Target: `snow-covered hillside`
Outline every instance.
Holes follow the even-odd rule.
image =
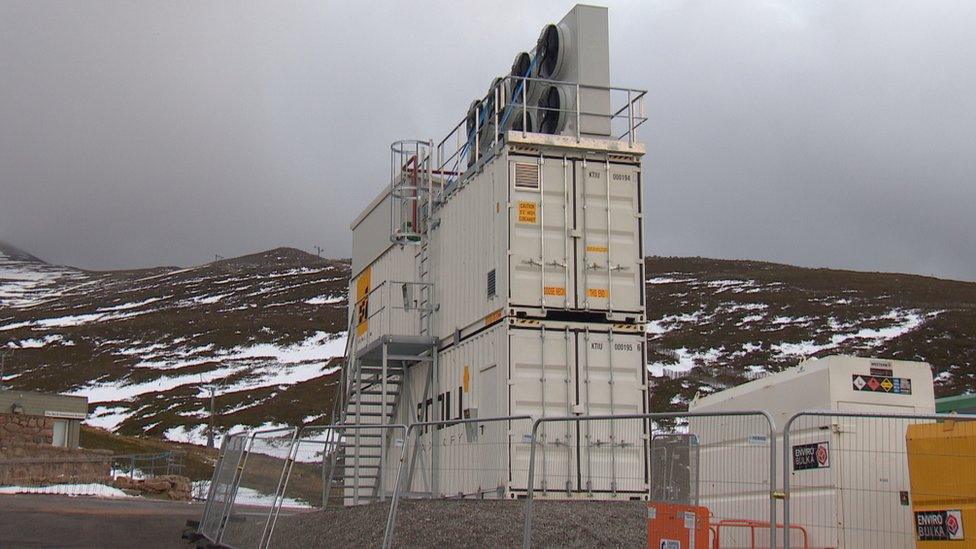
[[[650,258],[647,262],[648,334],[649,364],[655,387],[652,401],[656,407],[681,406],[698,392],[711,392],[793,366],[805,358],[839,354],[922,360],[933,364],[937,395],[976,390],[976,284],[909,275],[798,268],[768,263],[697,258]]]
[[[10,352],[4,383],[13,387],[86,395],[93,404],[90,423],[126,434],[148,434],[183,441],[203,441],[208,402],[207,383],[219,384],[216,406],[221,431],[240,426],[296,425],[321,420],[330,409],[338,378],[338,358],[344,354],[348,262],[321,259],[298,250],[284,248],[187,269],[170,268],[98,273],[48,265],[22,252],[0,246],[0,346]],[[648,368],[652,381],[652,407],[662,411],[683,408],[697,391],[713,392],[796,364],[807,357],[843,353],[929,361],[933,366],[939,395],[976,390],[976,284],[908,275],[797,268],[767,263],[686,258],[648,258]]]
[[[88,423],[125,433],[150,433],[181,441],[203,441],[209,394],[202,386],[212,383],[219,385],[217,405],[220,426],[285,424],[317,419],[329,409],[338,361],[345,349],[345,293],[348,263],[321,259],[297,250],[282,249],[187,269],[168,268],[134,272],[93,273],[48,265],[24,253],[5,247],[0,252],[0,344],[10,352],[4,383],[10,386],[85,395],[94,406]]]

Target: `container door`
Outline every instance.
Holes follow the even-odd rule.
[[[569,231],[573,227],[572,162],[559,159],[536,157],[513,157],[509,165],[511,238],[510,247],[510,301],[516,306],[563,308],[572,307],[575,272],[572,262],[574,243]]]
[[[638,334],[625,334],[584,330],[578,339],[580,401],[587,415],[635,414],[645,413],[645,380],[643,364],[643,336]],[[603,497],[619,496],[623,493],[646,493],[646,422],[638,418],[612,421],[588,421],[581,424],[579,437],[581,486],[584,491]]]
[[[915,420],[896,418],[835,417],[837,449],[831,448],[830,467],[838,466],[838,484],[841,533],[845,547],[915,547],[914,519],[909,505],[903,504],[901,494],[910,492],[909,473],[905,437],[908,425]],[[847,402],[838,402],[838,410],[846,412],[909,414],[914,412],[911,406],[886,405]]]
[[[578,259],[576,274],[579,283],[577,299],[579,308],[599,311],[636,313],[640,318],[644,315],[642,226],[640,200],[640,172],[638,166],[587,160],[576,162],[576,205],[578,238],[576,251]]]
[[[512,415],[530,415],[534,417],[564,417],[572,415],[572,408],[575,403],[575,335],[567,329],[543,329],[513,329],[510,333],[510,357],[511,379],[510,389],[511,411]],[[536,489],[546,492],[567,490],[567,484],[572,489],[577,477],[575,429],[568,429],[566,424],[559,422],[548,425],[537,448],[536,463]],[[512,462],[513,488],[526,489],[531,444],[517,444],[512,446]],[[519,423],[530,431],[528,422]],[[531,433],[523,432],[522,437],[528,437]]]

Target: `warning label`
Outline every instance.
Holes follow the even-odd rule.
[[[587,290],[587,294],[589,297],[600,298],[607,298],[609,294],[607,289],[601,288],[591,288]]]
[[[963,520],[961,510],[937,510],[935,511],[918,511],[914,512],[917,537],[918,541],[952,540],[964,540]]]
[[[908,395],[912,394],[911,380],[907,378],[900,378],[894,377],[857,374],[852,376],[852,386],[855,391],[877,392]]]
[[[592,245],[586,245],[586,252],[600,253],[604,253],[608,252],[608,247],[604,246]]]
[[[828,441],[810,444],[794,445],[792,449],[793,463],[794,470],[801,470],[829,468],[830,464],[829,445]]]
[[[537,203],[530,201],[518,201],[518,223],[528,223],[533,224],[537,223]]]
[[[566,296],[566,291],[564,287],[550,286],[544,286],[544,294],[548,296]]]
[[[667,539],[661,539],[659,547],[661,549],[681,549],[681,544],[679,540]]]

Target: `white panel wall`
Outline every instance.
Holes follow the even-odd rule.
[[[358,274],[391,246],[391,200],[388,188],[383,190],[380,194],[354,222],[352,227],[353,233],[351,273],[354,277]]]

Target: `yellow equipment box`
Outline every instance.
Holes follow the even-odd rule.
[[[927,549],[946,548],[976,547],[976,421],[947,420],[939,423],[908,425],[906,437],[910,477],[911,499],[917,543],[918,547]]]

